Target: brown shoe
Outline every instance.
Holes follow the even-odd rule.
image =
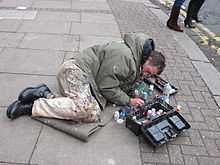
[[[167,22],[167,27],[168,27],[173,30],[180,32],[183,32],[183,28],[182,30],[181,28],[178,24],[174,24],[170,23],[170,21]]]
[[[180,13],[180,8],[178,8],[174,6],[173,5],[172,10],[170,16],[170,17],[167,22],[167,27],[168,27],[173,30],[180,32],[183,32],[183,28],[182,30],[181,27],[177,24],[178,20],[178,17]]]

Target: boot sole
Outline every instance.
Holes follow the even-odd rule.
[[[183,32],[183,30],[179,30],[174,28],[169,25],[167,25],[168,28],[178,32]]]
[[[13,107],[14,107],[16,103],[17,105],[20,101],[17,100],[15,101],[11,104],[9,106],[7,109],[7,113],[6,111],[7,116],[9,119],[13,119],[12,115],[11,117],[11,113],[13,109]]]

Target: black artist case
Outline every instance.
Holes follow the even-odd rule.
[[[132,115],[127,116],[126,121],[126,127],[132,131],[136,136],[143,134],[143,135],[154,147],[159,146],[167,142],[172,140],[178,135],[185,129],[189,129],[190,127],[189,123],[176,111],[173,108],[173,107],[165,103],[155,102],[149,105],[148,105],[147,109],[155,108],[157,112],[157,110],[161,109],[166,113],[162,115],[152,120],[153,121],[150,120],[146,123],[142,123],[136,122],[143,120],[144,116],[143,113],[143,109],[139,108],[141,109],[135,114],[136,118],[136,121],[135,119],[134,120]]]

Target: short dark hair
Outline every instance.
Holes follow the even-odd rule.
[[[148,60],[151,56],[151,62],[150,60],[151,65],[159,68],[159,73],[157,74],[161,74],[163,71],[166,65],[165,63],[166,59],[165,61],[165,56],[160,52],[154,50],[152,51],[151,51],[149,56],[147,58],[143,58],[142,61],[142,65],[144,64],[146,60]]]

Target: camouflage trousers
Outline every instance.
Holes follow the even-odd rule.
[[[61,66],[57,75],[58,84],[62,97],[48,98],[41,98],[35,101],[32,110],[32,116],[38,116],[45,117],[62,119],[78,121],[83,122],[94,122],[98,121],[100,116],[101,110],[95,98],[92,96],[89,83],[87,74],[81,70],[77,65],[76,67],[74,59],[64,62]]]

